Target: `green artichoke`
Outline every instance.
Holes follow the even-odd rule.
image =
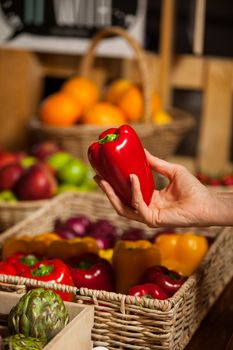
[[[8,337],[3,340],[4,348],[4,349],[15,350],[21,350],[25,349],[36,350],[41,350],[44,346],[45,345],[43,341],[39,339],[31,337],[26,337],[22,334],[15,334],[17,335],[10,336]]]
[[[51,290],[45,290],[42,288],[38,288],[30,291],[22,297],[20,299],[18,303],[12,308],[8,317],[8,326],[12,334],[21,333],[28,337],[33,337],[43,339],[47,342],[51,339],[67,325],[69,321],[69,315],[63,301],[58,294]]]

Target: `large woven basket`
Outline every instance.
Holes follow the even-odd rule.
[[[48,200],[38,200],[34,201],[20,201],[12,203],[8,202],[3,202],[5,201],[0,202],[0,232],[10,227],[29,216],[31,214],[36,210],[40,208],[44,205],[48,203]]]
[[[201,265],[198,269],[184,284],[174,296],[164,301],[138,298],[119,294],[81,288],[80,290],[74,287],[50,284],[20,277],[0,275],[0,281],[19,285],[40,286],[73,292],[77,295],[77,302],[88,304],[95,303],[95,321],[92,338],[96,346],[105,346],[109,349],[160,350],[181,350],[186,346],[198,326],[233,275],[233,235],[232,228],[221,229],[217,228],[203,229],[199,228],[198,232],[216,237]],[[83,214],[88,215],[92,220],[104,217],[116,225],[120,233],[124,229],[130,226],[142,227],[150,234],[155,231],[139,223],[130,221],[117,216],[106,199],[102,194],[94,194],[91,199],[82,194],[66,193],[52,200],[49,206],[40,209],[30,217],[9,230],[0,237],[0,245],[6,239],[16,235],[29,234],[33,235],[43,231],[48,231],[52,229],[54,219],[58,217],[65,219],[72,215]]]
[[[120,28],[116,27],[109,27],[97,33],[94,37],[89,48],[83,58],[80,67],[80,75],[90,77],[92,64],[95,56],[96,49],[101,40],[109,36],[117,35],[123,38],[132,48],[135,54],[135,58],[138,64],[144,101],[144,111],[141,122],[132,124],[141,139],[144,146],[154,154],[164,159],[174,153],[178,145],[184,136],[194,125],[194,119],[186,112],[170,108],[169,113],[173,116],[173,120],[170,124],[164,125],[157,125],[152,122],[151,117],[151,99],[152,89],[149,71],[145,57],[145,52],[134,39],[127,32]],[[65,149],[81,159],[87,160],[87,149],[90,144],[98,139],[99,134],[103,131],[103,127],[92,125],[86,125],[82,124],[64,128],[49,126],[41,122],[37,119],[33,119],[30,124],[30,128],[34,133],[35,137],[42,139],[51,139],[61,144]],[[109,125],[111,128],[113,125]]]

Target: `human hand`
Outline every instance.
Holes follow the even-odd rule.
[[[149,206],[144,202],[140,188],[140,184],[137,176],[133,174],[130,176],[132,187],[132,208],[125,206],[116,194],[110,184],[99,176],[95,176],[95,180],[101,188],[106,194],[109,200],[119,215],[127,218],[145,223],[150,227],[160,227],[177,226],[181,227],[190,226],[206,226],[211,225],[211,204],[214,200],[214,195],[203,185],[183,166],[167,162],[151,155],[148,151],[145,151],[147,158],[152,169],[168,178],[170,182],[167,187],[159,191],[155,189]]]

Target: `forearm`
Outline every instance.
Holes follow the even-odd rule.
[[[222,226],[233,226],[233,192],[216,192],[212,194],[211,198],[212,196],[211,202],[209,208],[209,218],[211,225]]]

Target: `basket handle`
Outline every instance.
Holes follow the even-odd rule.
[[[90,72],[93,62],[97,47],[101,40],[112,35],[117,35],[124,39],[134,51],[139,70],[141,80],[143,96],[144,104],[144,111],[143,120],[145,123],[149,123],[151,119],[151,95],[152,97],[151,89],[151,85],[145,57],[144,50],[140,46],[136,40],[123,29],[119,27],[115,27],[107,27],[99,32],[93,37],[90,45],[86,53],[83,57],[80,64],[80,75],[85,76],[90,76]]]

